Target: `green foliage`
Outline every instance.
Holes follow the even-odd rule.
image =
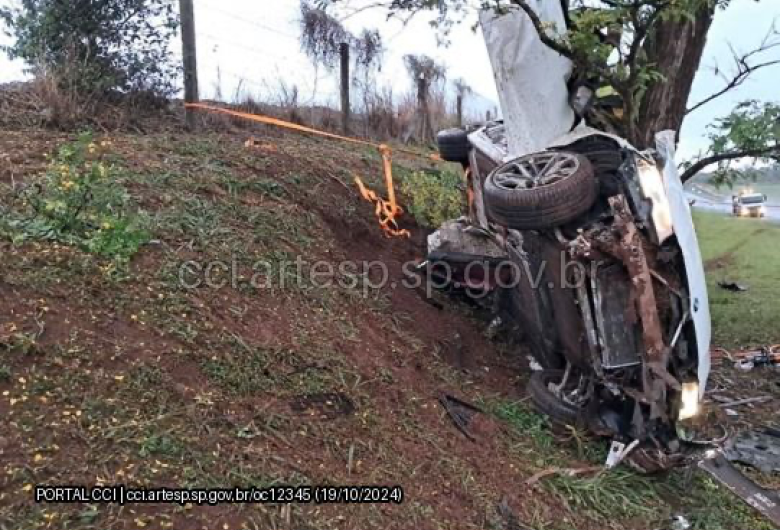
[[[433,228],[437,228],[446,220],[459,217],[462,213],[464,205],[463,194],[463,183],[461,175],[456,172],[447,170],[439,172],[429,172],[419,171],[413,172],[404,177],[401,183],[401,192],[409,198],[408,210],[420,225]]]
[[[14,202],[12,210],[0,220],[0,232],[17,244],[29,239],[54,241],[77,246],[88,252],[122,260],[130,257],[150,239],[145,216],[132,207],[130,198],[124,187],[116,181],[118,168],[111,163],[105,149],[109,142],[95,143],[90,133],[84,133],[74,142],[61,145],[44,174],[22,190]]]
[[[567,43],[576,54],[590,57],[590,60],[598,64],[606,64],[611,54],[615,48],[614,44],[610,44],[599,38],[599,34],[604,30],[611,34],[620,34],[623,26],[623,12],[619,9],[585,9],[572,13],[572,21],[577,30],[567,34]]]
[[[661,492],[664,488],[661,483],[622,468],[599,472],[590,476],[568,476],[564,474],[557,475],[544,482],[545,487],[563,499],[574,512],[584,511],[598,520],[609,521],[619,518],[643,517],[651,520],[658,515],[658,505],[662,503]]]
[[[552,435],[549,422],[546,416],[541,415],[520,402],[506,402],[502,401],[494,404],[490,409],[497,417],[506,422],[520,435],[532,439],[539,449],[548,450],[552,448],[555,442]]]
[[[54,72],[62,85],[84,91],[88,94],[116,91],[147,91],[163,95],[170,95],[176,90],[175,81],[178,71],[168,46],[178,27],[178,15],[174,10],[175,3],[167,0],[83,0],[66,2],[58,0],[21,0],[17,8],[0,8],[0,18],[7,26],[9,35],[16,39],[14,44],[3,48],[11,58],[20,58],[35,68]]]
[[[717,156],[726,154],[743,152],[750,155],[754,160],[765,163],[780,161],[780,105],[775,103],[760,103],[756,101],[748,101],[740,104],[727,116],[718,120],[711,128],[710,138],[711,144],[708,156]],[[751,168],[735,167],[733,158],[719,161],[717,168],[713,174],[712,181],[717,185],[732,185],[736,180],[753,176]]]

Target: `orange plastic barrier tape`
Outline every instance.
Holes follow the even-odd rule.
[[[409,232],[398,228],[396,218],[403,214],[403,209],[397,205],[392,172],[392,150],[389,146],[361,139],[344,136],[304,126],[290,122],[267,116],[241,112],[205,104],[195,103],[186,103],[185,107],[198,109],[225,114],[240,118],[320,136],[362,145],[370,146],[378,149],[383,159],[383,168],[388,196],[387,200],[382,199],[364,185],[360,178],[356,176],[355,181],[362,197],[366,200],[376,204],[376,213],[380,226],[387,236],[404,237],[409,237]],[[438,154],[424,155],[410,150],[398,148],[397,151],[413,156],[429,159],[436,162],[442,162]]]

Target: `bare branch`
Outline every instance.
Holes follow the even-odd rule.
[[[780,156],[780,145],[775,145],[760,148],[740,150],[708,156],[700,159],[684,171],[680,178],[683,183],[684,183],[709,166],[716,163],[743,158],[773,156]]]
[[[780,39],[776,38],[780,35],[774,22],[771,28],[761,42],[758,47],[746,53],[741,54],[734,49],[733,46],[729,45],[735,65],[735,71],[730,77],[720,73],[716,66],[715,72],[727,83],[720,89],[701,100],[687,109],[685,113],[687,115],[709,103],[721,97],[727,93],[743,84],[752,74],[761,69],[780,64],[780,59],[775,59],[756,64],[751,64],[750,59],[771,50],[780,48]]]

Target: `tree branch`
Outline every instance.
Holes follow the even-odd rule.
[[[749,157],[760,157],[773,154],[780,155],[780,145],[774,145],[761,148],[749,149],[716,154],[700,159],[684,171],[680,178],[683,183],[694,177],[694,176],[707,167],[715,163]]]
[[[531,8],[525,0],[509,0],[512,4],[522,9],[531,21],[539,36],[541,41],[548,47],[570,60],[575,61],[574,55],[570,49],[558,41],[548,35],[543,23],[536,12]]]
[[[722,89],[710,95],[688,108],[685,113],[687,115],[718,98],[742,84],[752,73],[762,68],[775,65],[780,64],[780,60],[774,60],[752,66],[744,70],[741,69]]]
[[[732,75],[730,79],[722,76],[726,81],[726,85],[721,89],[711,94],[690,107],[685,112],[685,116],[707,104],[719,98],[744,83],[752,74],[760,69],[780,64],[780,59],[772,60],[754,65],[750,65],[749,61],[752,57],[776,48],[780,48],[780,40],[772,40],[772,38],[780,35],[773,22],[772,26],[757,48],[741,55],[731,48],[733,59],[736,65],[736,72]],[[714,71],[718,73],[717,64]]]

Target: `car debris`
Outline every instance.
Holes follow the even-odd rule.
[[[776,366],[780,364],[780,345],[772,345],[764,347],[750,350],[745,350],[733,353],[723,348],[718,348],[712,352],[712,359],[719,361],[725,358],[734,364],[734,367],[743,371],[750,371],[756,367],[765,366]]]
[[[724,455],[730,462],[737,462],[751,466],[767,474],[780,473],[780,433],[772,429],[766,429],[762,431],[744,431],[729,440],[724,449]]]
[[[780,527],[780,497],[776,492],[763,488],[742,474],[726,457],[722,451],[713,449],[699,462],[698,466],[709,474],[752,507],[758,511],[776,525]]]
[[[635,440],[628,445],[616,440],[612,442],[605,464],[606,469],[612,469],[618,466],[639,444],[639,440]]]
[[[725,409],[745,405],[759,403],[763,403],[774,399],[770,396],[758,396],[754,397],[725,402],[720,404],[720,407]]]
[[[744,292],[749,290],[748,286],[736,282],[730,281],[719,281],[718,286],[723,289],[734,292]]]
[[[469,430],[469,426],[475,414],[484,413],[481,409],[471,404],[450,395],[445,394],[439,398],[439,401],[457,428],[471,441],[476,442],[476,438]]]
[[[671,526],[671,530],[688,530],[692,528],[692,524],[685,516],[681,515],[675,515],[672,519]]]
[[[745,371],[749,371],[757,367],[764,366],[777,366],[780,362],[780,353],[775,352],[770,349],[765,349],[739,359],[735,363],[735,368]]]

